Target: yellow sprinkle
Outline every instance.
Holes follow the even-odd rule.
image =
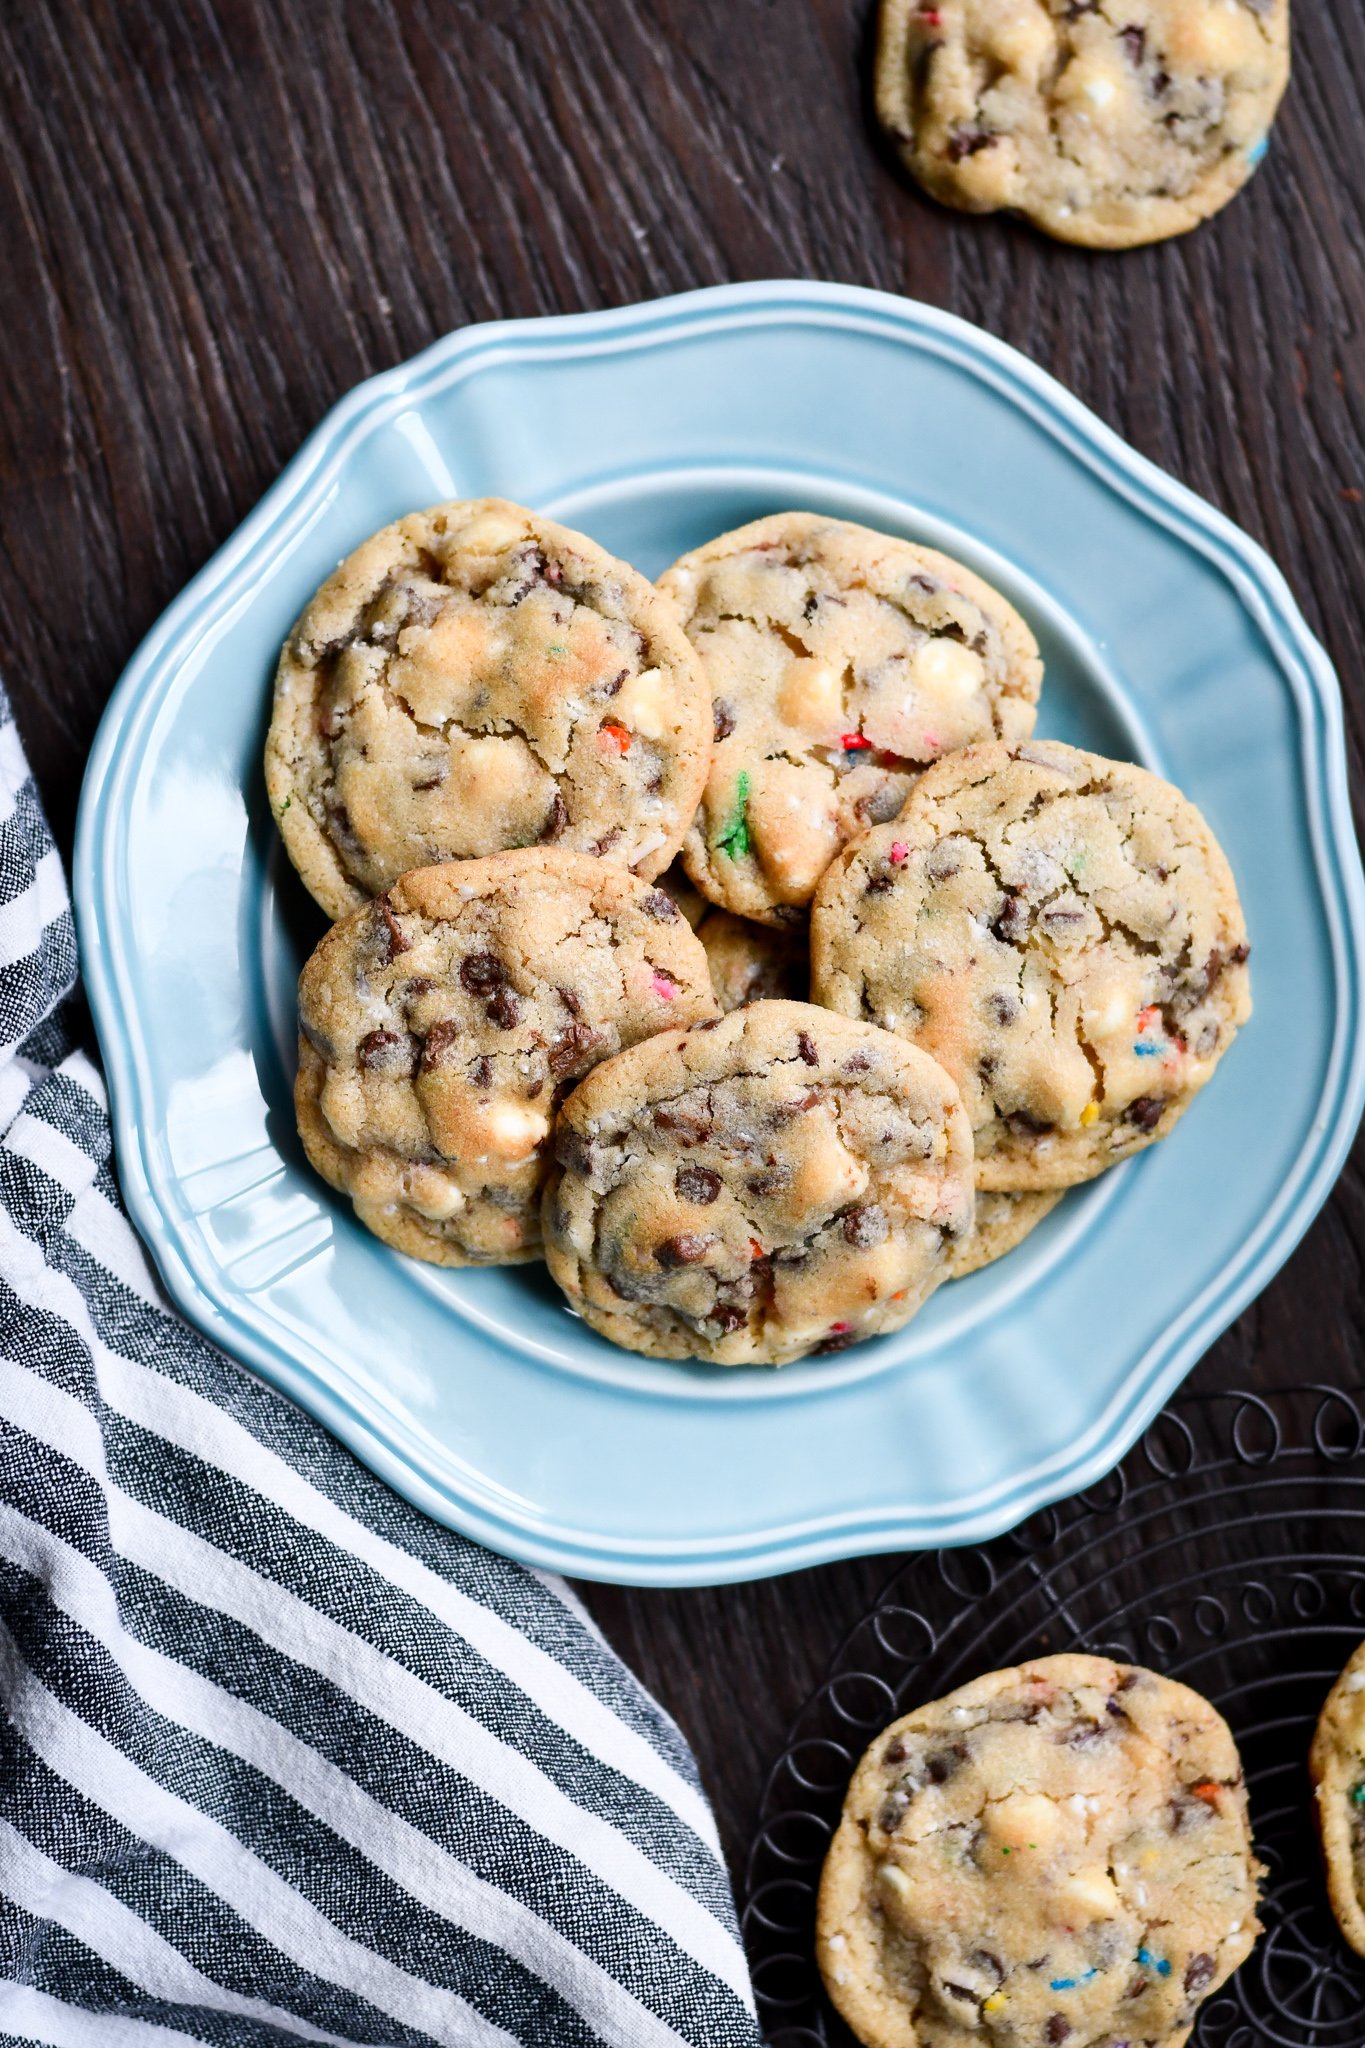
[[[1083,1126],[1091,1126],[1097,1121],[1100,1113],[1098,1104],[1092,1101],[1082,1111],[1080,1121]]]
[[[985,1999],[982,2004],[981,2010],[985,2013],[994,2013],[1004,2008],[1006,2001],[1002,1994],[996,1993]]]

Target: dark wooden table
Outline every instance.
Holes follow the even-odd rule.
[[[1356,0],[1298,0],[1296,74],[1266,167],[1226,214],[1179,242],[1115,257],[1068,251],[1007,222],[956,218],[917,196],[878,147],[868,109],[871,0],[109,0],[11,0],[0,12],[0,664],[64,851],[68,851],[83,765],[103,704],[129,653],[179,587],[232,530],[325,410],[357,381],[467,321],[614,305],[726,279],[803,275],[917,295],[978,321],[1053,371],[1139,448],[1225,509],[1275,555],[1342,673],[1357,769],[1365,704],[1357,651],[1365,599],[1365,13]],[[606,1631],[691,1736],[734,1858],[741,1858],[765,1771],[830,1652],[892,1566],[882,1558],[728,1590],[667,1594],[585,1589]],[[1359,1152],[1333,1200],[1285,1272],[1198,1368],[1204,1386],[1350,1377],[1360,1358],[1365,1206]]]

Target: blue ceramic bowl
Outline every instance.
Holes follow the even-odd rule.
[[[86,777],[75,885],[88,986],[112,1088],[121,1182],[172,1297],[207,1333],[301,1403],[414,1502],[490,1545],[534,1564],[617,1581],[682,1584],[746,1578],[854,1553],[983,1538],[1111,1468],[1198,1356],[1279,1267],[1332,1187],[1361,1111],[1362,875],[1348,816],[1339,687],[1270,560],[1221,516],[1136,455],[1031,363],[972,327],[929,308],[863,290],[779,283],[727,287],[617,312],[470,328],[350,394],[149,636],[114,695]],[[279,853],[259,770],[276,649],[313,587],[364,535],[403,512],[443,498],[495,492],[541,507],[654,573],[687,547],[763,512],[795,505],[847,516],[949,549],[1001,586],[1035,626],[1048,666],[1039,731],[1148,764],[1191,794],[1228,850],[1251,924],[1256,1016],[1171,1140],[1068,1198],[1013,1257],[941,1292],[904,1334],[779,1372],[657,1363],[611,1348],[568,1313],[539,1267],[455,1274],[409,1262],[374,1241],[304,1164],[291,1117],[296,972],[322,925]]]

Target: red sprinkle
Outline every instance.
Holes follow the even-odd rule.
[[[1211,1807],[1217,1808],[1221,1788],[1213,1781],[1205,1780],[1193,1785],[1189,1788],[1192,1795]]]
[[[848,1333],[852,1327],[848,1321],[836,1321],[830,1325],[830,1335],[840,1335]]]
[[[764,1258],[766,1255],[762,1246],[759,1241],[751,1237],[749,1243],[752,1258],[756,1260]]]
[[[873,743],[860,733],[847,733],[841,736],[841,745],[844,751],[868,751],[872,749]]]
[[[1138,1019],[1138,1027],[1141,1032],[1152,1028],[1160,1014],[1158,1006],[1148,1006],[1139,1012]]]
[[[917,18],[923,23],[932,27],[937,27],[941,25],[941,14],[938,9],[919,9]]]
[[[890,859],[892,864],[898,866],[904,863],[908,856],[908,847],[905,842],[897,841],[892,844],[890,851]]]
[[[631,734],[625,727],[615,720],[606,720],[599,729],[599,745],[609,749],[614,748],[622,757],[630,752]]]
[[[678,993],[678,986],[663,970],[655,969],[652,976],[652,986],[654,993],[662,999],[668,1001],[675,999]]]

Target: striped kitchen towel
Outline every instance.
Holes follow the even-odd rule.
[[[67,890],[7,704],[0,697],[0,2043],[76,2048],[161,2048],[184,2040],[241,2048],[296,2042],[402,2044],[756,2048],[758,2033],[716,1828],[681,1734],[611,1652],[563,1583],[516,1567],[422,1518],[298,1411],[201,1339],[168,1308],[118,1199],[101,1077],[78,1043],[77,955]]]

